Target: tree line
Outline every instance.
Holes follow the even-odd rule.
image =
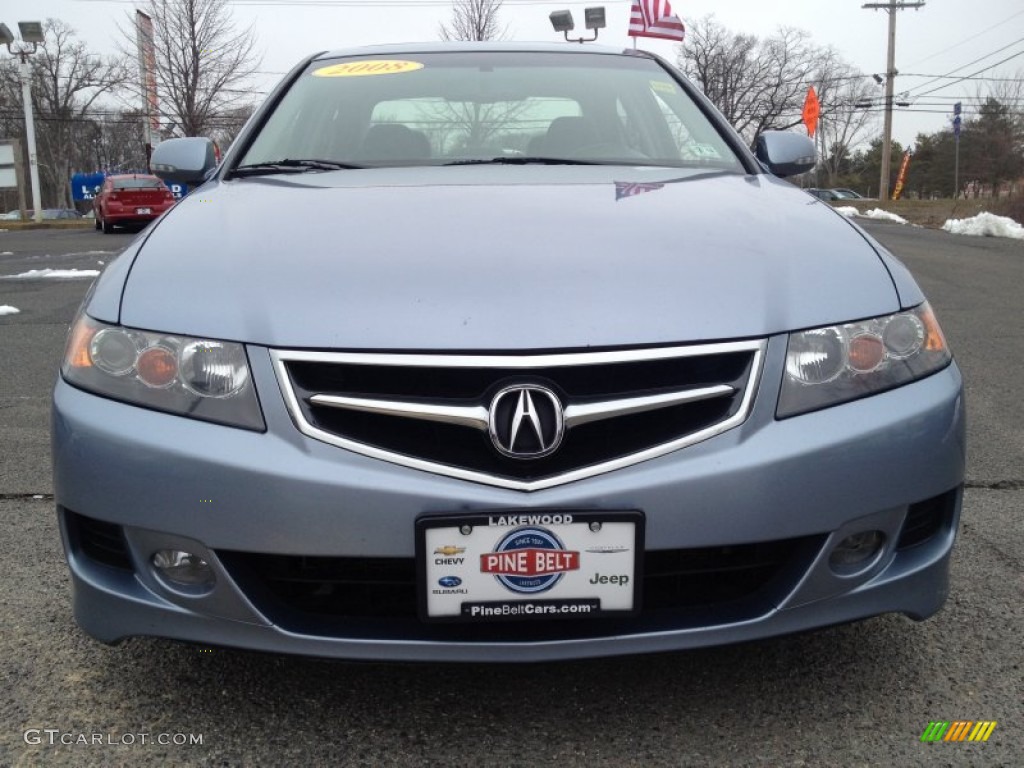
[[[832,48],[815,46],[803,32],[783,27],[765,38],[729,31],[710,16],[691,23],[679,54],[679,67],[697,84],[743,137],[750,141],[762,130],[794,128],[800,124],[800,114],[808,87],[814,85],[822,106],[818,128],[819,160],[816,170],[795,180],[805,186],[846,187],[877,198],[883,141],[879,125],[883,102],[873,78],[848,65]],[[1024,174],[1024,76],[1019,75],[964,99],[964,116],[959,137],[959,163],[957,159],[957,140],[951,127],[916,136],[903,195],[926,198],[996,194]],[[892,142],[892,184],[906,147]]]
[[[819,163],[814,171],[795,181],[806,186],[849,187],[876,198],[881,160],[879,89],[873,78],[847,63],[834,48],[815,45],[805,31],[783,27],[763,37],[728,30],[711,15],[688,23],[686,40],[679,46],[677,64],[750,144],[762,130],[801,130],[801,111],[809,86],[815,86],[822,107],[817,132]],[[123,41],[117,55],[94,55],[64,21],[49,19],[44,23],[45,43],[29,58],[43,205],[71,205],[70,174],[83,170],[127,171],[147,168],[135,20],[127,15],[119,27]],[[208,135],[226,148],[256,106],[248,84],[260,64],[252,29],[236,29],[225,0],[150,0],[145,10],[153,20],[155,62],[164,135]],[[917,136],[904,194],[925,198],[953,196],[958,172],[959,194],[983,194],[1024,175],[1024,78],[1019,77],[970,99],[957,143],[951,128]],[[508,34],[500,20],[501,0],[453,0],[450,21],[439,25],[438,34],[444,40],[488,40]],[[15,58],[7,57],[0,61],[0,137],[24,138],[20,80]],[[897,163],[905,148],[893,141],[892,156]]]

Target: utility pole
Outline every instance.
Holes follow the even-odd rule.
[[[879,200],[889,200],[889,185],[891,154],[892,120],[894,81],[896,75],[895,62],[896,11],[911,8],[915,9],[925,6],[923,0],[915,2],[907,2],[903,0],[890,0],[885,3],[871,3],[863,5],[863,9],[885,10],[889,13],[888,28],[888,41],[884,121]]]

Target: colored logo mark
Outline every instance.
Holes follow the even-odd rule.
[[[520,528],[506,535],[498,544],[493,552],[481,555],[481,572],[493,574],[508,590],[519,593],[537,593],[549,590],[562,578],[565,572],[580,569],[580,553],[566,549],[560,540],[549,530],[539,527]]]
[[[923,742],[951,741],[955,742],[972,741],[983,742],[988,740],[997,724],[996,721],[933,721],[928,724],[920,739]]]
[[[434,555],[452,556],[461,554],[465,552],[465,547],[460,547],[452,545],[446,545],[441,547],[437,547],[434,551]]]

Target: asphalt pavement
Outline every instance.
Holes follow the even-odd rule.
[[[100,269],[133,238],[130,234],[103,235],[90,230],[0,231],[0,303],[21,310],[0,319],[0,553],[8,571],[0,581],[0,679],[7,681],[0,705],[0,765],[202,765],[703,766],[707,765],[808,766],[1024,765],[1024,554],[1024,408],[1020,400],[1020,362],[1023,358],[1024,243],[869,222],[864,226],[907,263],[931,299],[967,382],[969,463],[963,522],[953,561],[951,596],[944,610],[926,623],[891,615],[813,633],[699,651],[542,665],[355,664],[195,647],[156,639],[132,639],[113,649],[95,643],[78,630],[70,613],[70,589],[53,513],[48,437],[48,401],[68,325],[91,280],[9,279],[30,269]],[[934,720],[990,720],[998,723],[987,743],[921,743],[921,733]]]

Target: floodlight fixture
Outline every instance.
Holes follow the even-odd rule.
[[[566,41],[583,43],[596,40],[599,34],[598,30],[605,27],[605,11],[603,7],[585,8],[585,27],[593,32],[593,36],[588,38],[578,37],[570,38],[569,34],[575,27],[571,12],[568,10],[552,12],[549,17],[555,31],[564,33]]]
[[[872,75],[873,78],[878,85],[882,85],[884,81],[883,77],[877,73]]]
[[[9,28],[4,23],[0,23],[0,44],[9,45],[13,43],[15,39]]]
[[[606,27],[605,7],[591,7],[585,9],[585,28],[591,30],[598,30]]]
[[[574,21],[570,10],[566,10],[552,12],[549,17],[555,32],[560,32],[567,33],[574,29]]]
[[[19,21],[18,24],[22,40],[28,43],[39,44],[43,44],[45,39],[41,22],[35,21]]]

